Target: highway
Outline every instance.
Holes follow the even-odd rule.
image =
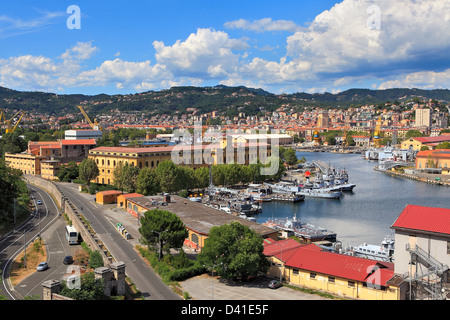
[[[65,256],[74,254],[81,246],[68,244],[65,238],[65,222],[53,198],[44,190],[34,186],[28,185],[33,201],[42,200],[42,205],[36,205],[36,210],[27,222],[9,234],[0,239],[0,264],[2,279],[0,289],[0,294],[11,300],[20,300],[26,297],[38,295],[42,297],[42,283],[49,279],[60,280],[67,271],[67,266],[62,263]],[[181,300],[181,297],[173,292],[138,254],[130,243],[117,232],[113,223],[104,216],[101,209],[93,202],[80,195],[75,185],[60,183],[59,186],[66,196],[84,215],[116,261],[121,261],[125,263],[127,276],[131,278],[146,300]],[[49,267],[46,271],[34,273],[23,280],[20,284],[13,288],[8,278],[8,271],[12,262],[19,253],[23,252],[25,242],[28,244],[34,240],[40,233],[45,242]]]
[[[85,197],[77,191],[78,185],[63,183],[57,183],[60,189],[65,195],[82,213],[95,231],[99,238],[105,245],[116,261],[121,261],[125,263],[127,276],[132,279],[137,288],[140,290],[144,298],[148,300],[181,300],[182,298],[171,290],[168,286],[164,284],[160,278],[135,250],[130,242],[122,237],[117,231],[113,222],[111,221],[103,214],[101,209],[92,201]]]
[[[39,286],[44,280],[38,279],[39,285],[36,290],[25,290],[36,286],[36,280],[31,276],[26,279],[29,284],[19,287],[24,290],[18,291],[10,286],[9,276],[8,271],[12,262],[24,249],[25,245],[30,243],[41,233],[47,232],[50,228],[55,227],[64,231],[63,219],[59,217],[59,209],[51,196],[43,190],[34,186],[28,185],[31,196],[35,205],[35,209],[29,220],[10,233],[4,236],[0,240],[0,266],[2,278],[0,289],[2,295],[11,300],[19,300],[26,296],[37,294],[42,295],[42,287]],[[57,271],[58,261],[60,257],[54,254],[48,262],[50,267],[43,276],[53,276],[53,273]],[[54,245],[52,242],[51,249],[55,248],[58,252],[64,250],[62,243]],[[42,201],[42,205],[36,205],[38,200]]]

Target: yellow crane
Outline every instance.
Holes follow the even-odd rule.
[[[7,120],[3,111],[3,109],[0,114],[0,123],[2,124],[6,124],[6,133],[13,133],[16,129],[18,125],[22,119],[25,113],[25,112],[21,110],[16,113],[13,117],[8,120]],[[13,127],[12,122],[20,115],[19,119],[16,122],[14,126]],[[1,123],[1,118],[4,118],[4,121],[2,122]]]
[[[313,137],[314,145],[320,145],[321,141],[321,139],[320,135],[319,130],[315,129],[313,133]]]
[[[85,111],[82,107],[83,106],[78,106],[78,107],[84,116],[86,120],[94,130],[102,130],[101,126],[99,124],[95,118],[94,121],[95,122],[92,122]]]
[[[373,143],[375,147],[379,147],[380,146],[381,136],[381,122],[382,118],[381,115],[378,119],[375,130],[374,134]]]

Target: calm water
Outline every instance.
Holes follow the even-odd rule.
[[[364,160],[359,154],[309,153],[297,152],[298,158],[305,157],[309,163],[314,160],[322,160],[337,169],[346,169],[349,174],[349,182],[356,184],[353,192],[345,192],[339,200],[308,198],[299,203],[272,202],[263,204],[263,212],[256,217],[258,222],[263,222],[272,217],[292,218],[294,213],[303,221],[332,230],[337,233],[338,240],[346,244],[358,244],[364,242],[375,244],[379,244],[385,236],[392,233],[391,226],[403,210],[407,204],[435,207],[450,208],[450,187],[438,186],[395,177],[373,170],[376,162]]]

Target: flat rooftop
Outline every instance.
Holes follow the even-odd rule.
[[[206,206],[200,203],[194,202],[187,199],[174,195],[170,195],[171,202],[163,206],[158,206],[159,209],[172,212],[178,216],[188,228],[196,232],[208,235],[212,227],[231,223],[231,222],[236,221],[248,227],[263,237],[266,237],[275,233],[277,233],[277,230],[227,213],[217,209]],[[163,202],[165,197],[161,196],[145,197],[147,198],[158,202]],[[134,201],[138,199],[133,199]]]

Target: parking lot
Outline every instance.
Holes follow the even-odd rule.
[[[318,295],[306,293],[286,287],[282,287],[275,289],[268,288],[267,285],[270,279],[263,277],[259,277],[253,281],[232,283],[216,277],[212,280],[211,276],[203,275],[186,280],[180,283],[184,291],[188,292],[190,296],[193,300],[329,300]]]

